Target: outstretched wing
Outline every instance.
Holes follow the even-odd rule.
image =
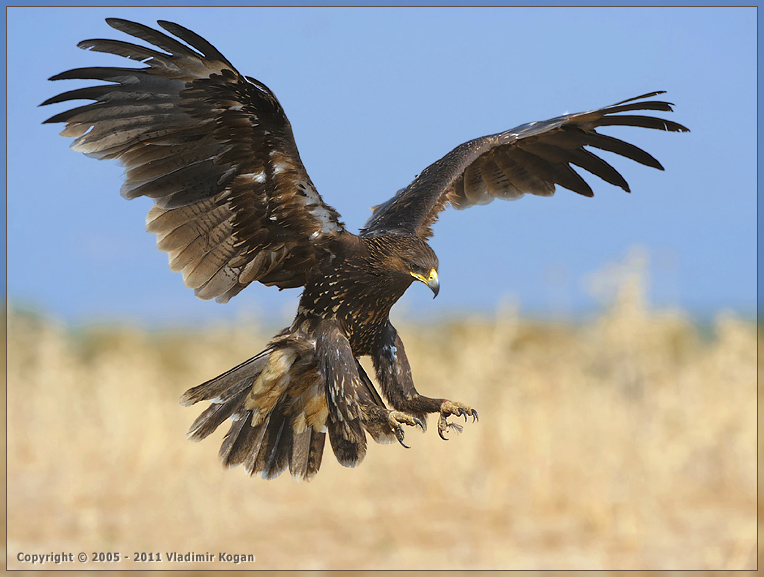
[[[458,209],[491,202],[495,198],[515,200],[527,193],[542,196],[552,196],[557,184],[585,196],[593,196],[592,189],[570,165],[580,167],[610,183],[629,191],[628,183],[613,167],[584,147],[591,147],[612,152],[648,166],[663,170],[661,164],[648,153],[624,141],[597,132],[598,127],[615,126],[630,126],[684,132],[689,130],[680,124],[656,117],[622,113],[647,110],[656,111],[672,111],[671,103],[648,99],[664,92],[653,92],[593,111],[566,115],[544,121],[525,124],[504,132],[475,139],[462,144],[428,167],[407,187],[383,204],[378,206],[361,231],[364,236],[394,233],[413,234],[426,239],[432,235],[431,226],[448,203]]]
[[[93,102],[53,116],[47,123],[66,122],[62,135],[75,138],[71,148],[98,159],[118,159],[126,168],[122,195],[129,199],[146,195],[156,202],[147,217],[147,230],[156,234],[158,247],[169,253],[171,269],[182,272],[185,283],[201,298],[225,302],[254,280],[286,289],[303,285],[309,271],[325,256],[324,241],[344,230],[337,212],[321,200],[300,159],[289,122],[278,100],[264,84],[240,74],[214,47],[198,35],[174,23],[159,21],[160,26],[184,42],[146,26],[121,19],[107,19],[108,24],[161,50],[115,40],[97,39],[80,42],[79,48],[114,54],[146,64],[143,68],[92,67],[76,69],[56,75],[51,80],[82,79],[103,81],[107,84],[69,91],[47,100],[43,105],[85,99]]]

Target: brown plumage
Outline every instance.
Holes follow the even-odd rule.
[[[353,467],[365,457],[367,432],[378,442],[404,441],[403,425],[422,427],[427,413],[437,413],[439,435],[459,426],[446,420],[450,416],[478,417],[474,408],[444,399],[424,397],[416,391],[402,342],[389,320],[390,309],[416,279],[438,292],[438,259],[427,243],[438,215],[448,204],[459,208],[532,194],[551,197],[557,184],[587,197],[594,194],[572,164],[628,191],[628,184],[616,170],[585,147],[605,150],[662,170],[657,160],[637,147],[596,131],[605,126],[632,126],[682,132],[688,129],[666,119],[630,113],[640,111],[671,111],[671,105],[648,94],[590,112],[570,114],[465,142],[426,169],[407,187],[377,208],[358,236],[346,231],[337,214],[318,194],[300,160],[289,123],[276,97],[265,85],[238,72],[213,46],[196,34],[174,23],[159,21],[160,26],[175,37],[127,20],[107,19],[109,26],[147,42],[154,48],[113,40],[86,40],[78,46],[143,62],[140,68],[91,67],[67,71],[51,79],[93,79],[107,84],[70,91],[49,99],[44,105],[83,99],[92,102],[56,115],[45,122],[66,122],[62,135],[75,138],[72,149],[100,159],[117,159],[126,167],[123,197],[151,196],[156,203],[147,216],[147,230],[156,234],[158,247],[169,254],[170,265],[201,298],[225,302],[253,281],[281,288],[304,287],[295,320],[257,355],[220,376],[187,391],[181,398],[182,405],[211,401],[187,433],[192,440],[202,440],[229,418],[233,422],[219,453],[226,467],[243,464],[248,473],[272,478],[288,468],[295,478],[311,478],[320,468],[326,434],[340,464]],[[357,359],[371,355],[381,396]]]

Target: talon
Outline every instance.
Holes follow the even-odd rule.
[[[406,449],[411,448],[403,442],[405,435],[402,424],[405,424],[411,426],[420,426],[424,431],[424,423],[418,418],[402,412],[396,411],[390,411],[388,414],[388,422],[398,441]]]
[[[449,428],[453,428],[456,432],[461,433],[464,428],[460,425],[448,422],[446,417],[453,415],[457,417],[464,417],[465,423],[469,422],[467,416],[472,416],[475,423],[478,419],[478,415],[476,410],[460,403],[449,401],[444,401],[441,406],[440,411],[440,419],[438,423],[438,429],[440,437],[445,440],[448,440],[444,434]]]
[[[395,434],[398,441],[403,447],[409,449],[410,447],[406,445],[403,441],[405,435],[402,429],[403,428],[399,428],[395,430]]]
[[[468,411],[467,411],[463,408],[460,407],[458,410],[460,416],[463,416],[465,420],[465,424],[467,421],[467,417]]]

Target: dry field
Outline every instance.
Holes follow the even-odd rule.
[[[193,332],[148,332],[122,327],[102,327],[76,331],[39,317],[11,313],[8,318],[7,537],[8,569],[85,568],[77,563],[33,567],[17,560],[17,554],[114,552],[129,558],[118,563],[87,563],[87,569],[326,569],[751,569],[756,566],[757,344],[755,325],[721,313],[704,334],[680,313],[651,311],[628,286],[606,314],[578,324],[539,323],[517,317],[511,309],[499,311],[494,319],[468,319],[427,327],[400,326],[420,392],[470,403],[480,411],[480,421],[443,443],[434,429],[408,432],[409,451],[396,445],[371,445],[364,463],[357,469],[342,468],[327,450],[320,474],[310,483],[295,483],[287,474],[269,482],[220,468],[216,455],[223,431],[199,445],[185,441],[185,431],[201,409],[181,407],[177,401],[183,391],[259,351],[270,335],[254,325],[200,329]],[[215,562],[170,563],[167,552],[213,554]],[[256,562],[236,565],[217,561],[219,552],[256,555]],[[160,554],[162,563],[132,562],[135,552]]]

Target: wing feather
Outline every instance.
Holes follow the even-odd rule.
[[[72,149],[99,159],[118,159],[126,168],[122,195],[129,199],[145,195],[156,202],[147,218],[147,229],[157,235],[158,248],[169,253],[171,269],[182,272],[185,283],[201,298],[225,302],[252,281],[287,288],[301,286],[312,268],[328,255],[325,240],[345,230],[336,211],[325,204],[312,183],[300,159],[290,125],[278,100],[264,84],[240,74],[220,52],[196,33],[176,24],[160,20],[164,32],[123,19],[106,19],[109,26],[148,43],[150,47],[119,40],[99,39],[81,41],[79,48],[117,55],[143,63],[144,68],[94,67],[79,68],[56,75],[51,80],[79,79],[100,81],[105,84],[68,91],[48,99],[43,105],[91,101],[53,115],[46,123],[66,123],[62,135],[74,138]]]
[[[599,133],[596,129],[609,126],[632,126],[676,132],[688,132],[687,128],[675,122],[662,118],[637,114],[622,114],[638,111],[672,111],[672,104],[661,100],[646,100],[664,92],[656,91],[592,111],[566,115],[539,122],[532,122],[501,133],[472,140],[462,144],[428,167],[408,186],[400,191],[392,198],[376,207],[371,217],[361,230],[362,235],[369,236],[384,234],[414,234],[426,239],[432,235],[432,226],[441,211],[449,204],[460,210],[477,204],[486,204],[497,198],[513,201],[525,195],[552,196],[557,184],[584,196],[593,196],[592,188],[572,166],[578,167],[628,192],[630,187],[625,179],[614,167],[585,147],[604,150],[654,168],[663,169],[660,163],[647,152],[627,142]]]

